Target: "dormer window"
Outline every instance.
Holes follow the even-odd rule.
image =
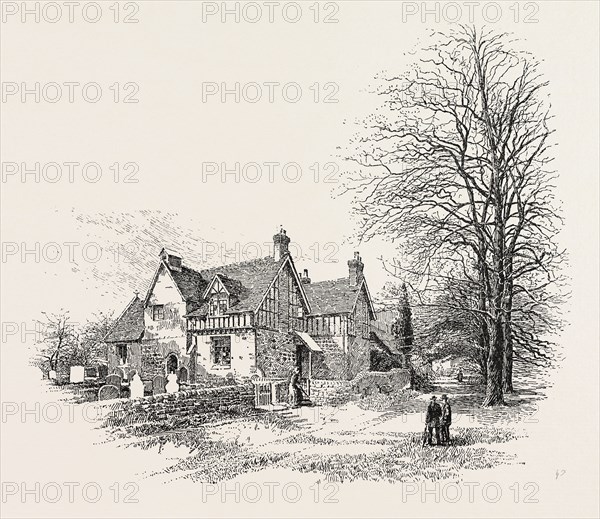
[[[230,300],[230,294],[219,275],[215,275],[215,276],[204,294],[205,299],[208,300],[208,314],[211,316],[222,316],[229,310]]]
[[[229,303],[227,294],[223,293],[219,293],[212,296],[209,301],[209,315],[213,316],[217,316],[224,315],[228,311],[229,307]]]

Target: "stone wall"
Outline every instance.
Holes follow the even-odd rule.
[[[128,424],[159,420],[164,420],[171,417],[182,417],[209,412],[222,411],[239,406],[250,408],[254,407],[255,392],[253,384],[242,384],[214,388],[192,389],[170,394],[163,394],[135,399],[130,399],[100,402],[96,405],[100,407],[107,406],[109,410],[102,415],[107,416],[106,425],[116,426]]]
[[[314,377],[320,379],[329,379],[346,380],[348,377],[348,360],[343,348],[342,337],[323,336],[314,336],[313,338],[323,352],[313,354],[313,365],[312,372]]]
[[[296,347],[293,336],[289,333],[262,329],[256,329],[256,353],[257,351],[256,363],[257,367],[265,378],[289,378],[293,370],[296,366]]]
[[[391,393],[410,388],[411,380],[410,370],[401,368],[395,368],[388,371],[382,372],[371,371],[359,374],[352,382],[354,391],[364,396],[380,393]]]
[[[355,399],[356,396],[352,388],[352,381],[342,380],[334,380],[312,379],[310,389],[310,398],[313,403],[317,405],[341,405],[351,400]]]
[[[411,379],[409,370],[405,369],[393,369],[387,372],[369,372],[361,373],[351,381],[341,380],[333,380],[315,379],[311,380],[310,397],[311,401],[317,405],[341,405],[350,401],[355,400],[368,395],[379,393],[389,393],[403,390],[409,388]]]

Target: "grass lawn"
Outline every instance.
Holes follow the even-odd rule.
[[[483,409],[474,403],[481,397],[480,388],[465,384],[458,387],[435,388],[450,395],[453,408],[452,445],[446,446],[422,447],[425,410],[430,394],[377,395],[338,407],[301,408],[292,413],[234,413],[189,421],[165,421],[111,429],[109,438],[122,448],[145,449],[148,454],[164,457],[149,477],[161,475],[170,479],[184,478],[211,483],[229,480],[241,474],[276,468],[318,474],[328,481],[339,482],[358,480],[391,481],[439,480],[459,477],[463,470],[491,468],[503,464],[519,463],[511,448],[521,437],[526,436],[525,423],[535,412],[536,400],[541,397],[535,390],[526,388],[510,396],[506,407]]]

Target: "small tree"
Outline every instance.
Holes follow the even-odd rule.
[[[106,359],[107,355],[106,346],[103,339],[111,328],[114,321],[112,313],[102,313],[94,314],[93,319],[87,321],[83,327],[78,330],[75,323],[71,322],[69,312],[61,310],[58,314],[51,314],[43,313],[46,317],[46,322],[38,321],[42,328],[42,337],[39,342],[40,348],[34,362],[46,375],[52,370],[64,376],[68,375],[71,366],[79,365],[88,366],[98,359]]]
[[[68,311],[61,310],[58,314],[50,314],[42,312],[46,319],[45,321],[38,321],[42,328],[42,337],[39,342],[41,346],[35,362],[47,377],[50,371],[58,371],[61,366],[63,360],[63,356],[77,344],[77,335],[74,324],[71,321]]]

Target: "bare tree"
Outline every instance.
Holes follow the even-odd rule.
[[[112,328],[114,321],[113,312],[106,313],[100,312],[93,315],[92,319],[88,319],[82,327],[77,335],[77,341],[73,341],[69,350],[64,354],[69,356],[69,365],[76,365],[89,366],[99,360],[108,361],[106,345],[104,338]]]
[[[42,312],[46,319],[45,321],[38,321],[42,331],[42,336],[40,342],[41,347],[37,359],[37,364],[46,374],[50,371],[57,371],[62,360],[63,355],[77,344],[78,337],[74,323],[71,322],[68,311],[61,310],[58,314],[51,314]]]
[[[451,308],[470,315],[477,328],[477,341],[485,356],[486,394],[484,405],[503,404],[504,388],[512,391],[512,362],[514,345],[513,314],[516,291],[527,292],[530,272],[545,271],[550,284],[557,281],[553,271],[563,255],[552,246],[560,222],[553,202],[553,173],[548,171],[550,138],[548,107],[542,94],[546,85],[537,71],[538,65],[529,55],[509,48],[512,43],[507,35],[464,28],[448,35],[434,34],[435,43],[423,50],[422,58],[404,75],[383,77],[384,85],[378,92],[383,98],[382,108],[364,121],[368,132],[351,142],[355,150],[345,158],[358,164],[359,174],[350,179],[349,188],[355,193],[357,214],[361,217],[360,239],[369,239],[382,234],[398,242],[403,253],[402,276],[411,275],[420,292],[447,290],[449,285],[468,282],[476,297],[453,302]]]

